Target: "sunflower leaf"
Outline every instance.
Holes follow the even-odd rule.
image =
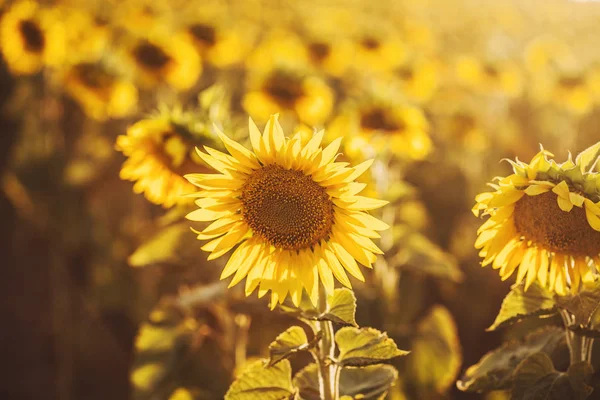
[[[360,398],[366,400],[374,400],[382,398],[393,384],[397,378],[398,374],[395,368],[389,365],[372,365],[363,367],[353,367],[343,368],[340,374],[339,389],[341,399],[344,395],[351,399]],[[297,373],[294,379],[294,385],[299,389],[299,400],[320,400],[318,374],[318,369],[316,364],[312,363]]]
[[[225,400],[277,400],[292,399],[294,395],[295,390],[292,385],[291,374],[292,373],[291,366],[288,360],[282,360],[282,362],[270,367],[265,367],[265,360],[258,360],[248,366],[236,380],[231,385],[225,396]]]
[[[454,382],[461,366],[461,350],[458,338],[457,329],[451,315],[447,309],[439,305],[432,308],[428,315],[418,323],[416,333],[411,346],[412,356],[407,359],[410,367],[412,379],[417,387],[435,391],[436,393],[443,394]],[[421,397],[431,397],[429,394]]]
[[[327,304],[327,311],[319,316],[317,320],[328,320],[338,324],[347,325],[358,326],[355,320],[356,306],[356,298],[353,292],[346,288],[341,288],[339,289],[335,289],[333,295],[329,297]]]
[[[591,172],[598,167],[597,162],[600,155],[600,141],[584,150],[578,154],[575,160],[576,165],[579,166],[581,173]]]
[[[511,400],[539,400],[543,399],[552,400],[572,399],[573,400],[586,400],[593,390],[593,388],[587,384],[593,372],[592,368],[589,364],[582,362],[571,365],[566,373],[556,371],[551,358],[546,354],[541,352],[533,354],[521,362],[513,373],[514,381]]]
[[[572,314],[574,318],[573,324],[586,326],[591,325],[595,325],[598,318],[598,311],[600,307],[600,281],[597,282],[587,283],[583,287],[578,293],[564,296],[555,296],[555,300],[558,308],[566,310]]]
[[[493,331],[512,324],[528,317],[547,315],[556,313],[556,304],[551,293],[539,285],[534,283],[526,292],[523,284],[514,285],[503,301],[499,313],[494,322],[486,331]]]
[[[304,329],[299,326],[292,326],[278,336],[269,346],[269,358],[268,367],[272,366],[289,357],[294,353],[308,349],[316,344],[316,342],[309,342]]]
[[[396,343],[384,333],[372,328],[365,328],[345,327],[338,330],[335,336],[335,340],[338,346],[340,353],[338,359],[338,363],[342,366],[362,366],[366,365],[377,364],[395,357],[409,354],[409,352],[398,349]]]
[[[554,358],[567,353],[564,330],[556,327],[537,330],[520,341],[507,342],[500,347],[484,355],[478,363],[468,368],[464,374],[457,382],[457,388],[462,391],[471,392],[478,392],[509,389],[512,383],[513,372],[520,362],[535,353],[543,352]]]

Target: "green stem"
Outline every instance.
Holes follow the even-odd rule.
[[[332,362],[335,356],[335,346],[332,321],[317,321],[318,328],[321,333],[321,337],[318,344],[317,359],[319,374],[319,388],[322,400],[335,400],[339,399],[338,388],[339,375],[336,371],[336,366]],[[327,296],[325,291],[323,285],[319,285],[319,301],[318,308],[320,313],[327,312]]]

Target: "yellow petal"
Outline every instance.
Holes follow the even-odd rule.
[[[573,207],[573,203],[569,202],[571,201],[567,199],[569,198],[565,199],[559,196],[558,198],[557,196],[557,202],[559,206],[561,209],[562,210],[566,212],[570,212],[571,211]]]
[[[569,189],[568,185],[565,181],[561,181],[560,183],[555,186],[552,190],[555,193],[560,197],[564,199],[568,199],[569,197]]]

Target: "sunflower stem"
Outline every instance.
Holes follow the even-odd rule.
[[[317,325],[321,335],[318,346],[317,359],[319,374],[319,389],[322,400],[337,400],[339,397],[338,389],[339,385],[339,374],[336,366],[333,362],[335,355],[335,347],[333,325],[331,321],[322,320],[324,321],[317,321]],[[327,312],[327,295],[323,286],[319,284],[319,295],[318,308],[320,313]]]
[[[583,361],[591,364],[591,357],[593,344],[593,340],[589,339],[570,330],[568,327],[573,324],[574,320],[573,316],[567,310],[561,310],[560,312],[565,328],[566,339],[570,354],[570,365]]]

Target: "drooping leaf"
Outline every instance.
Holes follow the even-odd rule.
[[[270,367],[265,366],[265,360],[258,360],[247,367],[243,372],[240,377],[233,382],[230,387],[225,396],[225,400],[280,400],[291,399],[294,395],[294,389],[292,385],[291,372],[292,374],[291,366],[288,360],[283,360],[275,365]]]
[[[412,372],[412,379],[416,380],[415,385],[442,394],[454,383],[462,362],[461,350],[456,326],[449,311],[442,306],[434,306],[428,315],[419,322],[411,347],[412,355],[408,359],[409,367]]]
[[[576,333],[577,335],[592,338],[600,338],[600,330],[591,328],[588,328],[582,325],[570,325],[572,326],[568,326],[568,329]]]
[[[558,307],[569,311],[574,317],[573,325],[579,325],[588,326],[592,321],[600,307],[600,281],[585,284],[580,291],[575,294],[571,294],[564,296],[555,296],[555,300]]]
[[[299,326],[292,326],[278,336],[269,346],[269,361],[268,366],[272,366],[295,353],[310,348],[310,344],[304,329]]]
[[[579,167],[582,173],[588,172],[592,172],[592,168],[598,166],[596,163],[600,155],[600,141],[584,150],[578,154],[575,160],[575,164]]]
[[[531,355],[520,363],[514,372],[513,385],[511,400],[562,400],[566,399],[575,400],[586,400],[591,393],[593,389],[586,383],[593,372],[592,367],[588,364],[583,362],[572,365],[566,373],[556,371],[550,357],[546,354],[541,352]]]
[[[303,297],[299,306],[295,307],[289,300],[284,302],[284,304],[279,306],[279,309],[287,314],[300,318],[313,321],[320,320],[325,320],[344,325],[350,325],[357,326],[355,321],[356,303],[356,299],[353,292],[346,288],[334,289],[334,293],[328,297],[326,311],[322,313],[317,310],[310,301],[306,293],[303,293]]]
[[[429,275],[437,278],[446,279],[456,282],[460,282],[463,278],[463,274],[454,258],[445,252],[427,238],[418,232],[410,231],[406,229],[401,229],[400,232],[396,232],[397,238],[395,238],[396,243],[400,243],[395,254],[389,253],[390,263],[399,268]]]
[[[486,330],[492,331],[519,321],[525,318],[534,316],[549,315],[556,312],[556,304],[551,293],[539,285],[534,282],[526,292],[523,284],[514,285],[503,301],[499,312],[493,324]]]
[[[396,369],[389,365],[373,365],[362,367],[351,367],[343,368],[340,374],[339,391],[340,396],[348,396],[353,399],[375,400],[382,398],[394,383],[398,375]],[[299,390],[299,396],[301,400],[320,400],[317,364],[312,363],[297,373],[294,379],[294,384]]]
[[[343,366],[361,366],[380,363],[395,357],[409,354],[409,352],[398,349],[396,343],[384,333],[372,328],[365,328],[343,327],[335,335],[335,340],[338,346],[340,353],[338,359],[339,364]]]
[[[471,392],[478,392],[507,389],[512,385],[512,373],[520,362],[531,355],[542,351],[552,357],[566,348],[564,329],[556,327],[539,329],[522,340],[507,342],[500,347],[484,355],[478,363],[468,368],[464,374],[456,383],[459,390]]]

